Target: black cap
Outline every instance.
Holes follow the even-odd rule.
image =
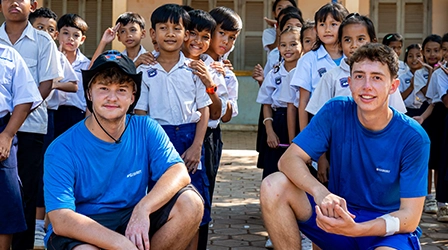
[[[134,101],[129,108],[127,113],[133,113],[134,108],[139,98],[141,93],[141,89],[142,73],[137,73],[136,68],[133,61],[126,56],[115,50],[110,50],[101,54],[94,62],[92,66],[89,70],[82,70],[82,77],[85,97],[86,101],[87,107],[92,113],[92,103],[88,97],[88,91],[92,78],[99,72],[105,69],[113,67],[117,67],[130,77],[132,78],[135,83],[136,88],[135,97]]]

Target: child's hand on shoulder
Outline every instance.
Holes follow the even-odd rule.
[[[153,65],[157,64],[157,62],[156,58],[152,53],[148,51],[140,55],[134,63],[136,67],[140,66],[141,64],[148,65]]]
[[[101,41],[107,44],[113,41],[115,38],[118,31],[121,26],[120,22],[113,27],[114,28],[109,28],[104,31]]]
[[[275,27],[277,23],[278,22],[274,19],[270,19],[266,17],[264,17],[265,22],[270,26],[273,27]]]
[[[428,69],[429,71],[433,71],[434,69],[433,67],[426,63],[421,59],[418,59],[419,63],[424,67]]]
[[[213,81],[211,76],[206,65],[205,64],[202,60],[193,60],[195,61],[191,61],[189,67],[194,70],[193,73],[198,76],[205,86],[207,88],[211,87],[213,85]]]
[[[227,68],[232,71],[234,70],[233,66],[230,60],[226,59],[224,60],[223,61],[223,67],[226,68]]]
[[[219,73],[225,76],[225,72],[223,64],[220,62],[215,62],[217,61],[213,62],[210,65],[210,67],[214,69]]]

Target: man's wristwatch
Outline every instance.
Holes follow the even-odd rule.
[[[217,92],[217,87],[216,85],[212,85],[211,87],[206,88],[206,93],[211,94],[215,94],[216,90]]]

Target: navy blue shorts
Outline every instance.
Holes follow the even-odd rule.
[[[171,142],[174,146],[177,152],[181,155],[191,146],[194,140],[195,135],[196,131],[196,123],[190,123],[188,124],[183,124],[178,126],[170,125],[163,125],[162,127],[165,131],[170,139]],[[201,195],[204,201],[204,214],[201,222],[201,226],[206,224],[211,221],[211,203],[209,191],[209,181],[206,173],[206,169],[204,163],[204,147],[202,147],[201,158],[200,164],[202,165],[202,169],[195,172],[195,174],[190,173],[191,183],[198,191]]]
[[[333,249],[336,245],[338,249],[367,250],[374,249],[381,246],[385,246],[402,250],[420,250],[419,236],[423,233],[419,227],[413,233],[397,234],[385,237],[370,236],[368,237],[350,237],[328,233],[319,228],[316,223],[316,214],[314,208],[316,205],[312,196],[308,195],[308,198],[313,209],[313,214],[306,222],[298,222],[300,231],[306,235],[311,241],[323,249]],[[371,220],[383,215],[382,213],[375,212],[359,209],[349,207],[349,211],[356,216],[355,221],[360,222]]]
[[[2,201],[2,205],[0,207],[0,234],[12,234],[26,230],[26,226],[21,193],[21,184],[18,176],[17,163],[17,137],[14,135],[10,151],[10,157],[0,163],[0,201]],[[4,125],[0,127],[0,131],[3,131],[6,125],[5,123]]]

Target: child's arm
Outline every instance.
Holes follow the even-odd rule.
[[[413,118],[420,124],[421,124],[431,115],[434,108],[434,104],[430,104],[427,108],[422,115],[418,116],[414,116]]]
[[[198,109],[201,114],[200,121],[197,123],[194,140],[192,144],[181,156],[184,161],[188,171],[194,174],[196,171],[201,158],[202,145],[204,140],[205,134],[208,126],[209,114],[209,109],[207,105],[206,107]]]
[[[140,55],[134,63],[136,68],[142,64],[149,65],[153,65],[157,64],[157,62],[156,57],[150,52],[148,51]]]
[[[227,107],[226,112],[222,118],[221,116],[221,121],[225,123],[230,121],[232,117],[233,111],[233,107],[230,101],[230,99],[227,103]]]
[[[408,88],[402,92],[401,93],[402,99],[405,100],[407,99],[410,94],[411,94],[414,89],[414,77],[412,77],[410,81],[410,84]]]
[[[66,82],[54,81],[53,84],[52,88],[58,90],[60,90],[66,92],[77,92],[78,90],[78,86],[77,82],[72,81]]]
[[[53,80],[48,80],[46,81],[40,82],[39,86],[38,88],[41,95],[43,99],[46,99],[50,93],[52,89],[53,84]]]
[[[106,46],[115,39],[117,32],[120,27],[120,23],[118,23],[112,28],[110,28],[106,29],[96,50],[95,50],[94,54],[91,59],[91,64],[90,62],[89,69],[93,64],[93,63],[99,55],[101,55],[105,49]]]
[[[263,113],[264,117],[263,124],[265,125],[267,137],[267,143],[270,148],[277,148],[280,142],[278,137],[273,129],[273,120],[272,116],[273,114],[272,109],[270,104],[263,104]]]
[[[434,68],[421,60],[420,58],[419,60],[420,62],[423,66],[424,67],[428,69],[428,78],[424,87],[419,90],[426,96],[427,91],[428,87],[428,86],[430,82],[431,77],[434,70]]]
[[[255,65],[252,75],[252,78],[258,82],[259,86],[261,86],[264,80],[264,72],[262,66],[260,64],[256,64],[258,65]]]
[[[297,113],[297,109],[294,105],[293,103],[288,103],[287,110],[287,124],[289,141],[290,142],[290,144],[297,134],[296,127]]]
[[[310,92],[305,89],[301,87],[299,89],[300,94],[299,105],[298,109],[299,123],[300,131],[304,131],[302,130],[307,126],[309,122],[308,118],[308,114],[305,109],[309,101],[310,97]]]
[[[10,153],[10,150],[13,138],[16,133],[25,120],[30,111],[32,103],[24,103],[15,106],[9,121],[4,131],[0,133],[0,162],[8,158]]]

